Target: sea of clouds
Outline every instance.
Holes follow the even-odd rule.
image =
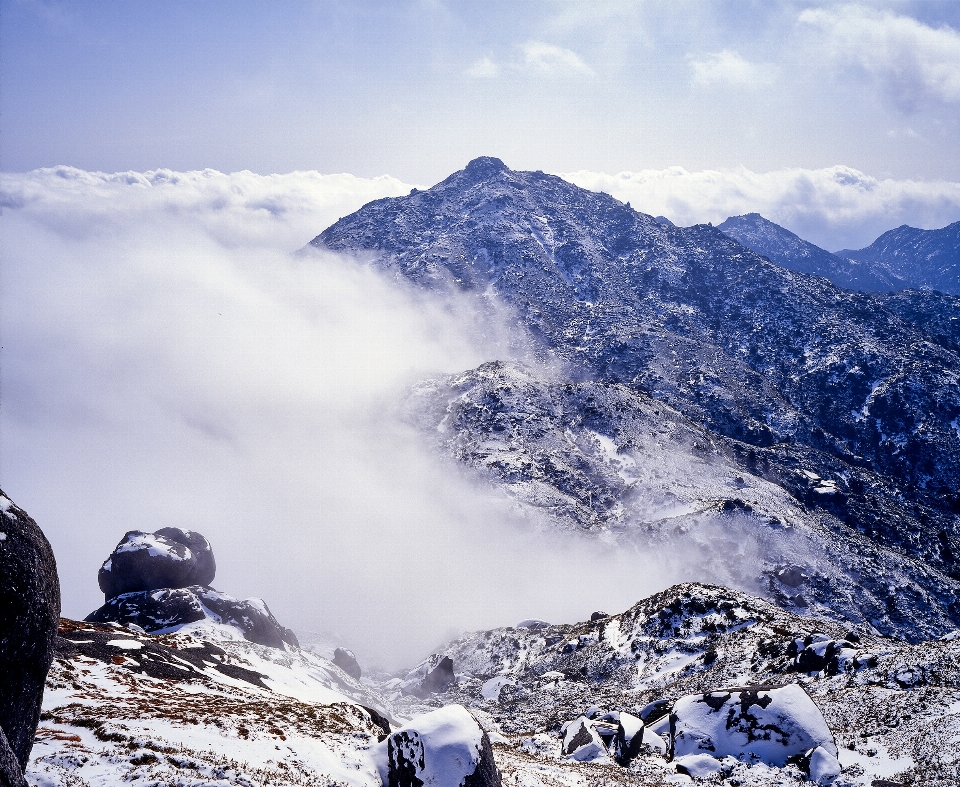
[[[297,172],[286,175],[204,172],[95,173],[62,167],[2,176],[0,299],[0,486],[38,520],[52,542],[58,559],[66,616],[82,617],[103,602],[96,584],[97,568],[126,530],[176,526],[199,530],[212,540],[218,560],[217,589],[240,597],[263,596],[282,623],[297,630],[334,632],[367,663],[410,664],[457,631],[508,624],[529,616],[558,621],[581,620],[596,608],[616,611],[684,576],[682,571],[605,542],[532,529],[506,498],[430,452],[397,412],[407,389],[418,380],[514,355],[522,344],[510,319],[460,298],[437,300],[341,256],[293,254],[322,229],[373,199],[404,194],[412,187],[395,179]],[[823,227],[840,226],[844,214],[862,229],[894,216],[914,224],[945,223],[960,217],[960,184],[877,183],[842,168],[815,172],[751,173],[578,173],[568,178],[684,224],[755,210],[786,223],[784,211]]]

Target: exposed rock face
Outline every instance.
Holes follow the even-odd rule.
[[[156,530],[156,535],[184,545],[189,549],[195,560],[195,566],[190,585],[210,586],[216,576],[216,564],[211,545],[203,535],[195,531],[185,531],[178,528],[169,527]]]
[[[338,647],[334,652],[333,663],[353,678],[359,680],[362,673],[356,658],[352,651]]]
[[[184,588],[167,588],[121,594],[108,600],[104,605],[89,615],[86,620],[99,623],[112,622],[137,625],[148,632],[170,629],[210,617],[216,622],[237,628],[248,641],[281,649],[285,643],[298,646],[297,638],[292,631],[281,626],[261,599],[253,598],[242,601],[207,587],[192,586]]]
[[[562,735],[561,754],[565,757],[580,761],[591,761],[607,756],[606,747],[593,722],[584,715],[564,725],[561,731]]]
[[[166,528],[155,533],[131,530],[127,533],[101,567],[98,577],[99,585],[107,600],[126,593],[167,588],[182,588],[194,585],[208,585],[214,579],[216,567],[211,547],[205,538],[198,533],[172,528]]]
[[[391,734],[373,750],[374,759],[381,777],[384,787],[422,787],[429,785],[439,787],[501,787],[502,781],[496,766],[489,740],[474,718],[461,705],[449,705],[435,711],[414,718],[411,722]]]
[[[399,687],[404,694],[410,694],[420,697],[426,697],[434,693],[442,691],[455,681],[455,677],[452,659],[448,656],[440,654],[433,654],[405,677]]]
[[[38,723],[46,676],[54,655],[54,644],[60,611],[60,591],[56,564],[51,547],[36,522],[0,491],[0,778],[13,785],[25,784],[22,774],[28,761]]]

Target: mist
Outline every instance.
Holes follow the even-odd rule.
[[[273,211],[262,207],[275,183],[249,174],[223,175],[106,176],[63,168],[4,184],[0,446],[0,485],[39,522],[55,549],[62,585],[64,615],[80,619],[103,602],[95,579],[100,565],[126,531],[174,526],[200,531],[212,541],[218,565],[215,588],[240,598],[263,597],[282,624],[302,632],[325,632],[356,651],[362,662],[391,668],[412,664],[459,631],[513,624],[525,617],[574,622],[601,608],[616,612],[671,581],[642,554],[593,539],[539,530],[503,495],[451,461],[436,456],[398,413],[409,386],[425,377],[472,368],[489,359],[513,357],[522,344],[508,318],[470,301],[435,297],[381,276],[354,260],[333,255],[299,256],[289,253],[372,192],[401,189],[394,180],[312,183],[319,196],[297,198],[296,189],[272,196]]]

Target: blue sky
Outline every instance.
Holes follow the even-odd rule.
[[[515,168],[617,172],[679,165],[691,170],[740,167],[762,172],[788,167],[851,166],[876,177],[960,180],[960,2],[919,2],[851,4],[736,2],[529,2],[410,0],[391,2],[55,2],[48,0],[0,0],[0,169],[9,172],[62,164],[103,171],[216,168],[223,171],[286,172],[303,169],[371,176],[388,173],[408,182],[434,183],[478,154],[498,155]]]

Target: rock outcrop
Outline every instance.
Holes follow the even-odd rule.
[[[433,654],[404,677],[399,689],[405,694],[410,694],[422,698],[444,690],[455,681],[455,677],[452,659],[448,656],[440,654]]]
[[[45,680],[54,655],[54,645],[60,611],[60,592],[56,563],[51,547],[37,523],[0,491],[0,784],[25,785],[23,774],[28,762],[39,718]]]
[[[127,533],[101,567],[98,577],[99,585],[107,600],[126,593],[167,588],[183,588],[193,585],[208,586],[215,578],[216,567],[210,543],[199,533],[172,528],[164,528],[154,533],[133,530]]]
[[[343,648],[337,647],[334,652],[333,663],[353,678],[359,680],[361,676],[362,672],[358,662],[353,652]]]
[[[738,687],[682,697],[674,703],[670,716],[670,752],[678,766],[695,775],[706,771],[712,764],[703,760],[703,754],[720,761],[729,756],[740,761],[782,767],[791,762],[810,766],[815,763],[818,776],[823,777],[828,773],[838,774],[837,749],[834,739],[820,711],[800,685],[791,684],[779,687],[759,686]]]
[[[299,645],[296,635],[289,629],[281,626],[262,599],[255,598],[239,600],[208,587],[192,586],[184,588],[167,588],[121,594],[111,599],[88,616],[86,620],[100,623],[113,622],[138,626],[148,632],[168,630],[206,619],[238,629],[247,641],[280,649],[284,644]]]
[[[100,568],[98,579],[106,598],[105,604],[86,617],[87,621],[103,623],[111,622],[138,626],[146,632],[170,630],[206,619],[237,629],[247,641],[281,649],[285,644],[299,646],[297,637],[291,630],[281,626],[262,599],[255,598],[240,600],[209,587],[215,576],[216,564],[210,542],[198,532],[173,528],[163,528],[153,533],[129,531]]]

